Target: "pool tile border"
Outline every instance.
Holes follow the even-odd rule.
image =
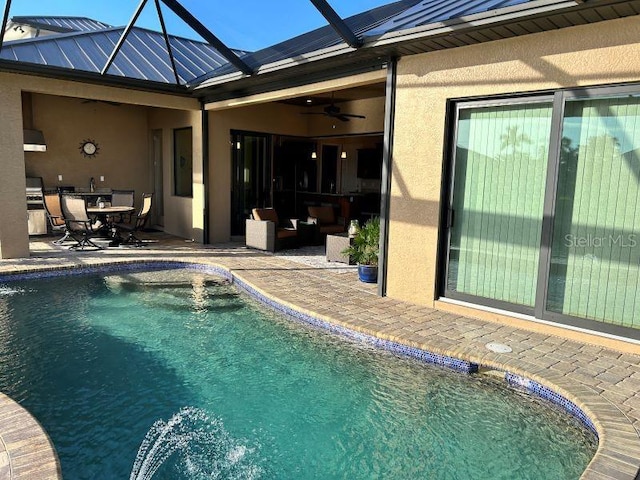
[[[577,405],[557,392],[531,379],[505,371],[505,381],[512,387],[522,389],[531,394],[548,401],[559,407],[566,412],[578,420],[598,437],[598,433],[595,425],[588,415]]]

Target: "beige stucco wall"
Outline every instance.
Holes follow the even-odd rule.
[[[640,30],[637,18],[628,18],[526,36],[518,38],[402,58],[398,65],[398,83],[394,145],[394,158],[389,238],[388,277],[388,296],[431,305],[434,299],[439,208],[445,133],[445,112],[447,99],[632,81],[640,81]]]
[[[70,185],[88,189],[91,176],[95,179],[97,188],[121,189],[133,189],[139,194],[153,187],[149,182],[147,108],[124,104],[114,105],[98,102],[85,103],[82,99],[48,95],[32,94],[34,126],[43,131],[47,145],[47,152],[24,152],[26,176],[42,176],[46,188],[53,188],[59,185]],[[96,157],[88,158],[82,155],[79,146],[86,138],[97,142],[99,149]],[[58,180],[58,175],[62,175],[62,180]]]
[[[203,232],[204,218],[203,214],[204,204],[204,192],[202,172],[202,129],[201,112],[197,110],[183,111],[178,111],[163,109],[151,109],[149,113],[149,130],[161,129],[163,142],[162,150],[163,160],[164,222],[164,231],[171,234],[202,243],[204,241]],[[192,127],[193,151],[193,198],[174,196],[173,165],[173,129]]]
[[[2,171],[0,178],[0,239],[0,258],[14,258],[29,256],[28,242],[27,213],[24,193],[25,187],[22,124],[22,111],[20,90],[18,85],[4,85],[0,89],[0,109],[3,127],[0,133],[0,164]],[[5,129],[4,124],[10,125]]]
[[[3,173],[0,177],[0,194],[3,206],[0,210],[0,258],[28,256],[28,240],[26,203],[24,199],[24,175],[43,175],[48,186],[58,185],[57,174],[63,174],[63,184],[87,186],[91,175],[98,180],[100,175],[105,175],[105,182],[96,186],[115,187],[130,187],[140,191],[147,189],[149,161],[149,124],[147,107],[156,107],[175,113],[181,110],[199,113],[199,103],[195,99],[182,96],[162,94],[18,74],[0,73],[0,110],[2,114],[2,129],[0,133],[0,163]],[[43,130],[49,147],[48,153],[23,153],[23,128],[21,91],[33,93],[34,126]],[[78,150],[79,142],[86,138],[94,138],[101,148],[99,156],[92,160],[83,159]],[[97,103],[82,103],[83,98],[121,103],[120,107]],[[176,234],[193,239],[192,225],[188,229],[176,227]],[[201,142],[198,138],[195,154],[200,156],[196,161],[201,176]],[[118,167],[131,174],[136,180],[125,180],[117,174]],[[192,210],[189,198],[189,216]]]

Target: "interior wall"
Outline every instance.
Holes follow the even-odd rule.
[[[393,173],[391,192],[387,292],[389,296],[428,305],[434,305],[436,283],[437,249],[442,173],[445,144],[445,120],[447,100],[461,98],[633,81],[640,81],[640,31],[637,27],[638,18],[632,17],[547,32],[450,50],[405,57],[399,61],[394,136]]]
[[[318,165],[318,171],[321,172],[323,159],[321,154],[322,150],[322,145],[334,145],[338,147],[339,156],[343,151],[346,155],[346,158],[339,158],[337,172],[338,173],[336,193],[355,193],[380,192],[380,180],[376,179],[361,179],[357,178],[358,154],[358,149],[370,149],[383,142],[383,135],[367,135],[365,136],[331,137],[317,139]],[[318,192],[320,187],[320,175],[318,175],[318,184],[317,186]]]
[[[209,182],[210,242],[225,242],[230,240],[231,180],[231,163],[230,130],[241,130],[274,134],[296,136],[309,136],[308,120],[298,113],[299,107],[278,103],[268,103],[218,111],[209,111],[209,155],[210,169]]]

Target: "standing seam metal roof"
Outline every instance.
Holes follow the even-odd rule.
[[[294,58],[312,52],[344,43],[344,41],[329,24],[309,32],[305,33],[288,40],[247,55],[242,59],[255,69],[263,65],[272,63],[289,58]],[[343,19],[348,27],[358,36],[362,36],[371,29],[376,27],[400,14],[416,4],[420,0],[401,0]],[[236,68],[228,64],[223,66],[216,71],[195,80],[202,81],[214,77],[236,72]]]
[[[46,29],[51,28],[55,30],[70,32],[83,32],[101,30],[112,27],[111,25],[85,17],[81,17],[31,16],[16,16],[11,19],[13,23],[29,25],[38,28]]]
[[[497,9],[529,2],[529,0],[424,0],[418,4],[409,8],[392,19],[367,32],[367,36],[372,36],[381,35],[389,32],[412,28],[432,23],[441,22],[469,15],[486,12],[490,10]]]
[[[344,19],[348,27],[365,43],[356,59],[363,60],[381,55],[407,55],[500,39],[520,35],[632,15],[640,15],[640,0],[444,0],[400,0]],[[57,67],[99,74],[118,41],[125,27],[116,27],[4,42],[0,59]],[[331,25],[322,27],[253,53],[235,51],[256,73],[265,73],[325,58],[342,56],[344,66],[357,57],[342,55],[356,51],[344,42]],[[122,47],[108,73],[112,77],[176,84],[162,33],[134,27]],[[243,78],[243,74],[207,43],[170,36],[179,82],[184,86],[202,88]],[[69,24],[58,17],[17,17],[11,20],[28,19],[34,22],[48,22],[61,28],[91,28],[104,24],[88,19],[88,26],[78,18]],[[251,75],[254,83],[259,75]]]
[[[113,27],[105,29],[70,33],[6,42],[0,54],[0,59],[13,60],[35,64],[59,67],[96,73],[100,73],[123,32],[125,27]],[[162,33],[135,27],[131,31],[107,74],[165,83],[176,83]],[[229,62],[213,48],[205,43],[179,37],[169,36],[179,78],[183,85]]]

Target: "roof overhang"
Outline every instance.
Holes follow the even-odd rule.
[[[140,80],[113,75],[103,75],[96,73],[59,67],[0,59],[0,72],[16,73],[61,80],[77,81],[87,83],[159,93],[165,93],[190,97],[193,96],[185,86],[145,80]]]
[[[275,68],[252,75],[213,84],[207,88],[193,91],[204,104],[238,98],[326,81],[384,69],[386,69],[388,57],[355,55],[353,51],[345,54],[311,62],[301,63],[293,67]]]

